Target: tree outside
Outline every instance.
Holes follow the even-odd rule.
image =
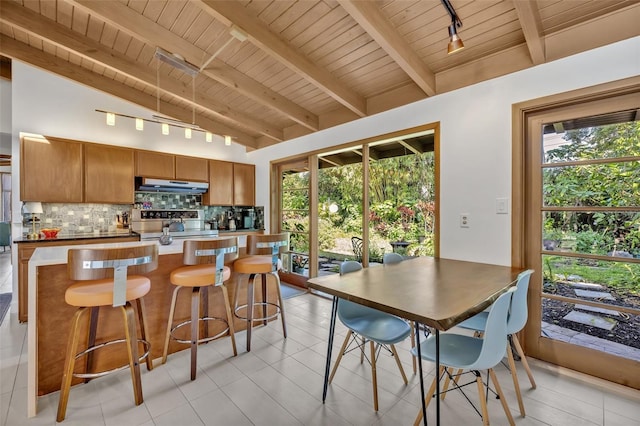
[[[543,297],[543,321],[640,349],[640,316],[633,313],[640,309],[640,210],[640,122],[628,122],[566,131],[561,145],[551,148],[545,144],[543,176],[543,263],[544,293],[554,294],[601,303],[607,308],[601,314],[605,325],[586,324],[566,319],[568,313],[583,306]],[[603,296],[595,300],[576,289],[587,291],[598,289]]]

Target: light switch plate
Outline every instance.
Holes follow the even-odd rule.
[[[509,210],[509,199],[507,198],[497,198],[496,201],[496,213],[499,214],[508,214]]]

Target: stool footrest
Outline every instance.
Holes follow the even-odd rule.
[[[222,337],[228,334],[230,329],[227,320],[222,318],[212,317],[204,317],[202,318],[198,318],[199,322],[210,321],[219,321],[228,324],[226,328],[217,334],[213,336],[204,337],[197,340],[197,344],[208,342]],[[191,320],[187,320],[183,322],[178,324],[171,328],[170,335],[173,340],[179,343],[190,344],[193,342],[190,340],[186,340],[178,338],[174,334],[175,331],[184,326],[191,324]]]
[[[89,379],[101,377],[130,367],[128,361],[125,365],[108,370],[92,373],[73,373],[73,376],[78,378]],[[86,349],[84,351],[80,352],[75,355],[76,360],[96,350],[115,344],[122,343],[126,343],[126,339],[117,339],[101,343]],[[137,339],[137,342],[143,344],[145,352],[139,357],[138,362],[141,363],[150,355],[151,343],[143,339]]]
[[[253,307],[266,306],[272,306],[276,308],[275,314],[268,315],[264,317],[254,317],[251,319],[255,322],[269,320],[277,318],[281,313],[281,309],[279,305],[275,303],[267,302],[257,302],[253,304]],[[238,305],[234,311],[234,315],[238,318],[248,321],[248,318],[245,316],[238,315],[238,311],[247,309],[247,304],[242,305]]]

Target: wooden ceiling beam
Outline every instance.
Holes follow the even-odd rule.
[[[114,1],[64,0],[69,3],[104,21],[131,36],[142,41],[151,46],[157,46],[174,53],[180,54],[189,62],[196,65],[205,63],[212,55],[140,14],[123,3]],[[244,75],[220,60],[214,58],[201,73],[255,101],[276,111],[294,121],[314,131],[318,131],[318,117],[309,111],[258,82]]]
[[[151,110],[156,110],[157,98],[141,91],[107,77],[100,75],[80,66],[72,64],[67,61],[56,56],[42,51],[0,33],[0,54],[27,63],[44,70],[64,77],[84,85],[109,94]],[[196,118],[201,128],[216,134],[223,134],[232,136],[236,142],[253,149],[258,148],[254,137],[234,127],[229,126],[223,123],[200,114],[196,114]],[[192,118],[192,109],[184,109],[161,100],[160,104],[162,112],[185,122],[190,122]]]
[[[200,0],[195,2],[204,10],[220,21],[229,26],[234,25],[244,31],[252,43],[284,64],[362,118],[367,115],[365,98],[350,89],[326,70],[319,67],[311,60],[299,52],[271,31],[267,26],[245,12],[243,5],[237,2],[209,0]]]
[[[541,19],[536,0],[529,1],[515,1],[513,2],[526,42],[533,64],[536,65],[546,62],[545,45]]]
[[[158,82],[155,68],[142,65],[120,53],[86,37],[37,13],[10,1],[4,5],[0,21],[21,29],[30,34],[48,41],[62,48],[73,52],[83,57],[96,62],[119,73],[149,86],[156,90],[158,86]],[[198,93],[194,96],[191,85],[186,85],[176,79],[163,75],[160,90],[165,93],[176,97],[195,107],[204,109],[231,125],[239,125],[262,134],[279,142],[284,140],[283,131],[264,122],[250,117],[233,110],[227,106],[208,96]]]
[[[340,4],[349,14],[394,60],[429,97],[435,95],[435,75],[426,65],[383,14],[378,7],[376,2],[370,1],[338,0]]]
[[[397,142],[405,148],[412,152],[414,154],[418,155],[422,153],[422,151],[418,149],[411,144],[403,140],[398,140]]]

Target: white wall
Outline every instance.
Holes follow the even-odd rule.
[[[441,203],[440,207],[441,257],[508,265],[510,261],[510,233],[511,215],[495,214],[496,197],[511,197],[511,107],[514,103],[633,76],[640,75],[640,37],[628,40],[421,101],[389,111],[246,154],[241,146],[224,147],[220,142],[212,144],[186,140],[180,136],[161,136],[159,129],[148,129],[142,133],[134,130],[132,121],[113,127],[104,126],[104,114],[95,113],[94,109],[112,110],[133,115],[151,116],[152,112],[113,97],[15,61],[13,75],[13,164],[18,165],[18,133],[22,131],[75,139],[256,164],[256,204],[269,208],[269,162],[276,159],[437,121],[441,122]],[[459,228],[459,213],[470,213],[471,228]],[[14,166],[14,185],[18,183],[19,170]]]
[[[441,123],[441,171],[440,236],[442,257],[506,265],[510,265],[511,215],[496,214],[496,198],[502,197],[511,198],[511,104],[629,77],[640,75],[640,37],[628,40],[437,96],[386,112],[299,138],[248,154],[250,159],[255,161],[258,176],[267,176],[270,161],[297,154],[437,121]],[[269,205],[269,179],[257,179],[257,205]],[[459,228],[460,213],[469,213],[471,227]]]

